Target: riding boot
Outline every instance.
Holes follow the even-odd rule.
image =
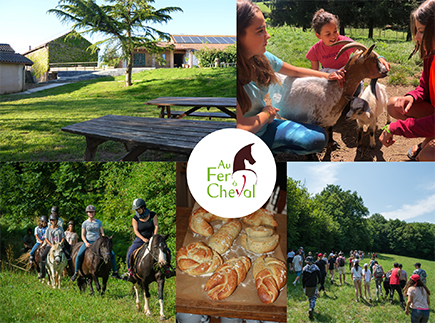
[[[71,258],[67,260],[68,262],[68,275],[71,276],[73,275],[74,271],[74,266]]]
[[[41,271],[39,277],[38,275],[38,279],[44,279],[46,275],[46,270],[45,263],[46,263],[45,261],[41,261],[40,266]]]

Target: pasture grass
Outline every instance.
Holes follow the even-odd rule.
[[[369,48],[374,42],[376,45],[374,49],[378,54],[384,56],[391,65],[391,69],[387,77],[388,83],[395,85],[410,85],[417,86],[422,72],[422,61],[416,53],[409,61],[408,58],[414,47],[413,42],[407,42],[405,37],[394,37],[394,31],[375,31],[374,35],[374,39],[367,39],[368,34],[364,32],[359,33],[357,29],[352,29],[352,34],[345,34],[355,41],[363,44]],[[288,26],[281,27],[268,27],[268,31],[271,36],[268,42],[267,50],[284,61],[296,66],[310,68],[310,62],[305,56],[308,51],[318,40],[313,31],[310,30],[304,31],[300,28]]]
[[[0,95],[0,162],[5,161],[82,161],[86,143],[84,137],[63,132],[59,129],[66,126],[110,114],[146,117],[158,117],[160,110],[155,106],[145,105],[144,102],[163,96],[200,97],[236,97],[236,71],[235,67],[216,69],[160,69],[140,72],[132,76],[133,84],[130,88],[124,86],[124,76],[113,78],[109,77],[77,82],[31,94],[5,95]],[[112,142],[106,142],[99,146],[95,160],[101,161],[118,159],[126,153],[123,144]],[[155,154],[145,155],[147,160],[156,160]],[[159,156],[159,161],[172,156]]]
[[[317,299],[313,322],[359,322],[363,323],[410,322],[410,317],[405,315],[400,308],[399,298],[396,291],[393,301],[393,305],[389,303],[389,299],[376,301],[376,290],[374,281],[372,281],[370,287],[372,299],[372,304],[367,300],[360,299],[360,303],[356,303],[354,289],[347,263],[346,266],[346,284],[339,286],[339,277],[336,271],[333,285],[330,284],[330,276],[328,272],[325,282],[326,296],[321,291],[321,295]],[[291,273],[288,274],[287,289],[287,322],[310,322],[308,315],[308,300],[302,289],[302,284],[297,284],[296,287],[292,284],[297,274]],[[378,261],[383,267],[385,272],[393,267],[394,262],[403,263],[403,268],[407,273],[409,278],[415,268],[413,264],[420,261],[422,267],[427,273],[427,286],[433,294],[435,291],[435,261],[421,260],[416,258],[400,256],[388,254],[378,254]],[[429,322],[435,322],[435,311],[431,305]],[[365,258],[361,263],[363,266],[365,262],[369,263],[370,259]],[[364,297],[364,288],[362,285],[362,292]]]
[[[99,297],[94,284],[95,296],[91,297],[88,286],[84,293],[80,293],[76,283],[71,282],[66,276],[62,280],[60,290],[39,282],[35,274],[18,271],[11,271],[3,269],[0,274],[0,322],[146,322],[159,322],[159,309],[157,285],[154,281],[150,286],[150,308],[153,316],[149,318],[143,312],[143,293],[140,292],[141,312],[137,312],[131,283],[112,278],[108,279],[106,294]],[[169,319],[164,322],[175,323],[175,300],[176,282],[175,277],[166,280],[164,290],[164,308],[165,314]]]

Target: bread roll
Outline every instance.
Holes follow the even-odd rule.
[[[279,236],[273,229],[261,226],[257,227],[250,227],[246,228],[245,232],[241,234],[241,244],[243,248],[250,251],[258,254],[262,254],[270,252],[274,250],[277,246],[279,242]]]
[[[278,226],[277,222],[275,221],[273,213],[265,209],[261,208],[255,212],[243,218],[243,220],[246,224],[254,226],[267,225],[267,226],[276,227]]]
[[[251,266],[251,262],[249,258],[245,256],[242,256],[238,258],[233,258],[227,261],[216,269],[215,273],[209,278],[205,285],[204,290],[207,294],[210,299],[215,300],[220,300],[224,299],[228,297],[233,293],[236,288],[245,278]]]
[[[216,252],[201,242],[194,242],[190,244],[179,249],[176,256],[177,264],[179,269],[191,275],[197,276],[212,273],[223,263],[221,256]]]
[[[285,286],[286,282],[286,266],[284,262],[280,260],[273,257],[268,257],[264,255],[255,260],[253,266],[253,274],[258,296],[262,302],[268,304],[274,302],[278,298],[280,289]]]
[[[242,224],[238,221],[231,221],[226,223],[211,236],[208,243],[209,247],[216,251],[221,255],[227,251],[231,246],[234,240],[239,234],[242,228]]]
[[[213,235],[213,229],[209,222],[216,220],[229,221],[230,219],[220,217],[212,214],[205,210],[204,208],[200,207],[193,213],[191,215],[189,219],[189,226],[192,231],[199,234],[207,237]]]

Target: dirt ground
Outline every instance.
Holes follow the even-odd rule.
[[[348,121],[342,116],[333,128],[333,139],[340,145],[340,149],[332,148],[326,148],[321,153],[317,153],[317,157],[319,161],[343,161],[347,162],[354,161],[391,161],[395,162],[402,161],[408,161],[407,152],[410,147],[423,141],[423,138],[408,139],[401,136],[394,136],[395,142],[392,146],[387,148],[380,143],[378,138],[382,132],[381,128],[386,124],[387,117],[386,110],[378,117],[377,124],[377,130],[375,135],[376,145],[372,150],[369,145],[369,137],[368,133],[364,133],[362,146],[357,148],[357,125],[356,121]],[[416,87],[410,86],[398,86],[386,85],[387,94],[389,98],[395,96],[402,96]],[[282,154],[277,157],[277,161],[305,161],[308,159],[304,156],[298,156],[287,154]],[[391,119],[392,123],[396,119]]]

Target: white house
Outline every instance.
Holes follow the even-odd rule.
[[[0,44],[0,94],[19,92],[25,90],[25,67],[26,65],[30,66],[34,63],[29,59],[20,54],[16,53],[9,44]]]

